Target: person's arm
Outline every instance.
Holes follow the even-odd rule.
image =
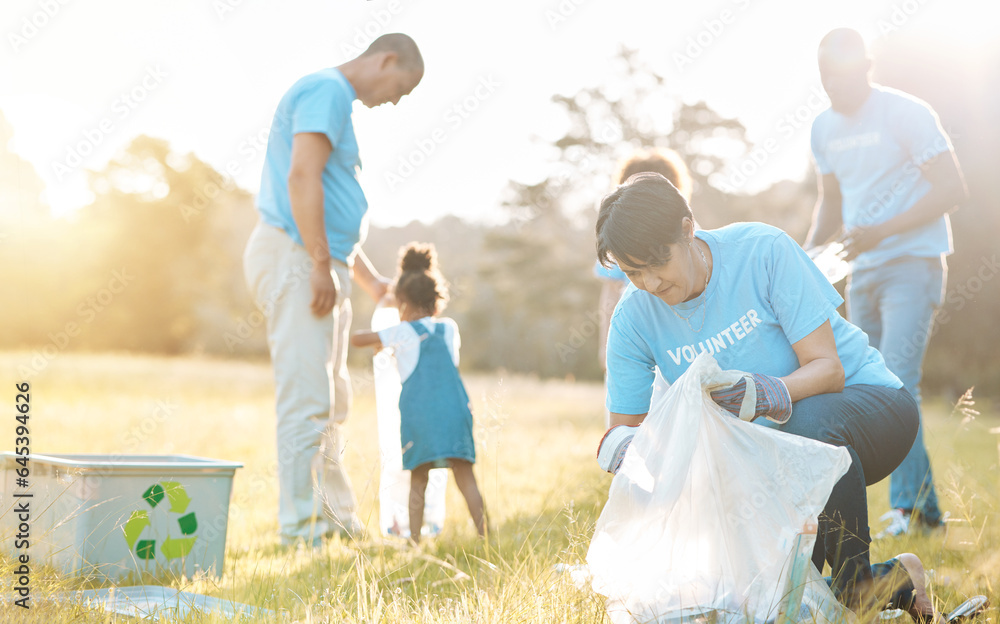
[[[377,303],[387,294],[390,280],[379,274],[362,250],[358,248],[353,267],[352,276],[355,281]]]
[[[792,345],[799,363],[799,368],[787,376],[780,378],[784,383],[793,402],[819,394],[840,392],[844,389],[845,373],[837,351],[835,339],[830,322],[826,321],[818,328]]]
[[[627,310],[619,310],[620,314],[614,316],[610,325],[607,348],[608,366],[606,381],[607,393],[607,405],[609,409],[611,428],[619,425],[638,426],[647,415],[653,390],[655,361],[649,347],[632,324]],[[622,409],[632,413],[615,412]]]
[[[925,225],[956,209],[958,205],[968,199],[968,191],[954,151],[948,150],[937,155],[920,166],[922,174],[931,184],[930,190],[907,210],[879,224],[866,227],[855,228],[844,234],[843,242],[847,251],[846,259],[850,260],[860,254],[874,248],[884,239]]]
[[[809,249],[826,243],[839,233],[843,227],[842,204],[842,197],[839,183],[835,175],[831,173],[818,176],[818,199],[814,211],[811,227],[806,240],[805,249]]]
[[[379,349],[383,346],[377,332],[375,332],[364,330],[359,330],[354,332],[351,338],[351,344],[355,347],[369,347],[373,346]]]
[[[623,414],[611,412],[610,415],[610,427],[614,427],[619,425],[634,426],[640,425],[644,420],[648,413],[638,414],[634,415],[628,414]]]
[[[792,345],[800,366],[786,377],[775,377],[760,373],[751,373],[729,388],[713,389],[710,394],[713,400],[736,417],[751,421],[763,416],[780,424],[786,423],[791,416],[794,402],[818,394],[840,392],[844,386],[844,371],[836,349],[836,344],[829,320]],[[755,403],[750,411],[742,408],[750,382],[754,385]]]
[[[632,439],[648,412],[654,373],[652,356],[632,327],[623,317],[613,317],[618,320],[610,325],[608,345],[608,361],[609,365],[607,379],[608,399],[607,403],[615,409],[625,409],[629,411],[647,410],[641,413],[626,414],[609,410],[609,427],[598,445],[597,460],[603,470],[617,474]],[[629,327],[628,331],[623,331],[623,327]]]
[[[311,311],[315,316],[320,317],[330,313],[337,302],[337,289],[330,271],[330,256],[324,221],[324,192],[322,184],[322,172],[332,151],[330,140],[323,133],[306,132],[295,134],[293,138],[291,164],[288,179],[288,188],[292,215],[306,250],[314,263],[309,277],[312,294]]]
[[[802,249],[787,234],[781,233],[774,238],[770,250],[762,251],[757,271],[769,277],[766,292],[761,292],[761,305],[769,306],[797,360],[798,367],[782,378],[755,371],[752,359],[739,364],[750,376],[755,387],[756,404],[752,413],[741,408],[751,379],[744,378],[729,388],[712,390],[713,400],[736,416],[751,420],[762,416],[783,425],[791,416],[794,402],[817,394],[839,392],[843,389],[845,375],[839,356],[830,320],[836,312],[835,307],[844,301],[818,270]]]

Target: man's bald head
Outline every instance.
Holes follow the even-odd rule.
[[[870,61],[864,40],[858,31],[847,28],[839,28],[829,32],[821,41],[819,47],[819,57],[821,63],[826,62],[836,64],[842,67],[865,67],[865,72]]]
[[[835,111],[847,114],[855,112],[866,100],[871,90],[869,75],[872,64],[863,38],[857,31],[847,28],[839,28],[829,32],[820,42],[818,56],[820,75],[824,87],[831,100],[831,106]]]
[[[381,36],[374,40],[361,56],[371,56],[383,52],[389,52],[395,54],[399,70],[423,74],[424,66],[422,56],[414,40],[407,35],[400,33],[389,33]]]
[[[412,38],[402,33],[392,33],[383,35],[374,40],[362,54],[338,67],[345,77],[355,89],[356,95],[366,107],[374,107],[387,103],[395,104],[414,89],[423,77],[424,65],[420,52]]]

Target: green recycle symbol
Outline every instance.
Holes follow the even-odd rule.
[[[151,524],[147,510],[138,510],[132,512],[123,529],[130,551],[134,551],[139,558],[145,560],[154,559],[156,555],[156,540],[142,540],[138,539],[145,528]],[[166,498],[170,505],[169,512],[184,514],[191,500],[179,482],[166,481],[152,485],[143,494],[144,500],[152,510]],[[191,537],[175,538],[167,537],[159,548],[167,560],[186,556],[191,550],[197,538],[194,534],[197,529],[197,521],[194,511],[180,517],[177,521],[182,534]]]

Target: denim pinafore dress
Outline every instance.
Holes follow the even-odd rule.
[[[430,333],[420,321],[409,322],[420,338],[419,356],[415,369],[402,384],[399,404],[401,437],[404,469],[411,470],[421,465],[449,458],[459,458],[474,464],[475,453],[472,429],[472,415],[468,396],[444,338],[445,324],[435,321],[434,333]]]

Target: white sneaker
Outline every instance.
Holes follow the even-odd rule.
[[[901,509],[893,509],[880,516],[880,522],[889,524],[881,531],[872,537],[875,539],[882,539],[890,537],[896,537],[906,534],[909,528],[910,518],[910,514]]]

